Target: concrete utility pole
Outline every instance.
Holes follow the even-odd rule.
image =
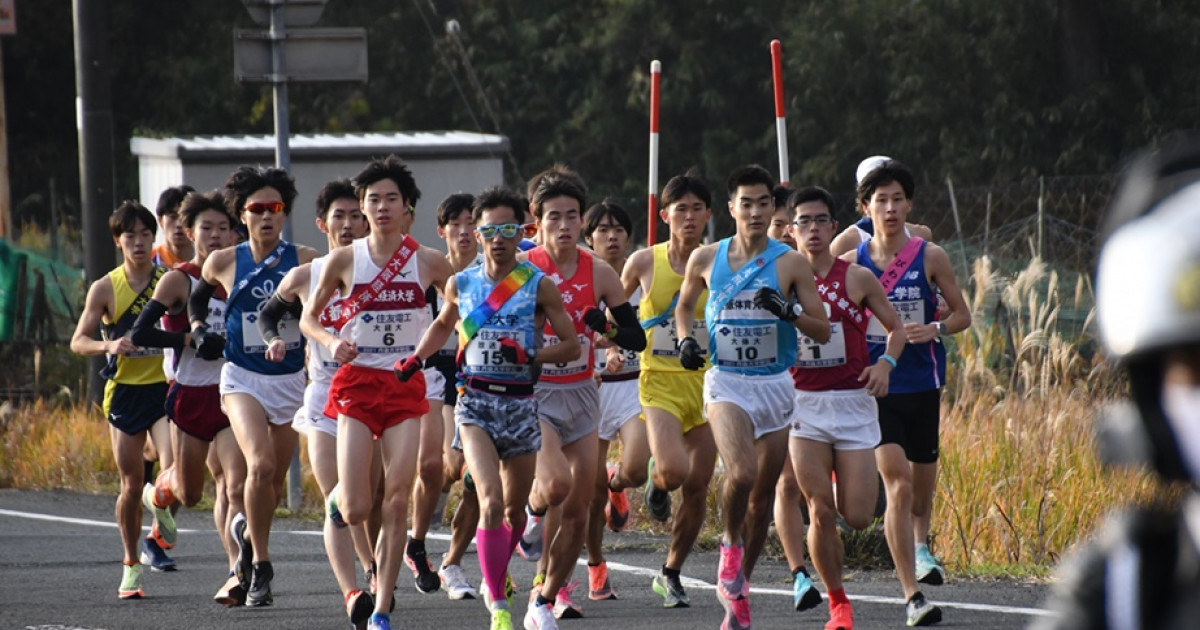
[[[85,249],[85,281],[89,283],[109,272],[115,261],[115,248],[107,227],[107,219],[114,207],[113,135],[113,118],[111,108],[111,79],[109,67],[108,28],[109,23],[108,0],[73,0],[76,82],[77,93],[76,108],[80,163],[82,219]],[[89,362],[88,401],[100,402],[104,384],[98,375],[104,357],[93,357]]]

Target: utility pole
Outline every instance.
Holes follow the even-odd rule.
[[[108,31],[109,21],[108,0],[73,0],[76,82],[76,111],[79,142],[82,218],[85,248],[85,281],[89,283],[106,274],[115,262],[115,248],[107,229],[107,218],[114,208],[113,135],[113,119],[111,107],[111,79],[109,66]],[[100,402],[104,384],[98,375],[104,357],[93,357],[89,362],[88,401]]]

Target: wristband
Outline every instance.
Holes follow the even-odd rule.
[[[898,363],[896,359],[885,353],[880,356],[880,360],[884,361],[890,364],[893,369],[897,368]]]
[[[535,362],[538,352],[537,348],[531,348],[526,351],[526,357],[527,363],[531,363]]]
[[[607,331],[601,334],[602,336],[608,339],[612,339],[616,337],[618,333],[618,329],[615,325],[610,325]]]

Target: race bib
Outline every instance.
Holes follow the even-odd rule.
[[[589,354],[593,352],[591,335],[580,334],[578,337],[582,350],[578,359],[566,363],[542,364],[542,376],[565,377],[577,375],[588,370]],[[550,346],[559,342],[559,337],[548,333],[545,337],[545,346]]]
[[[819,344],[805,335],[798,333],[799,349],[795,366],[807,368],[819,368],[840,366],[846,363],[845,337],[842,322],[831,322],[831,335],[829,341],[824,344]]]
[[[669,358],[678,358],[679,354],[676,349],[678,338],[675,328],[675,322],[673,316],[655,326],[651,348],[651,356]],[[691,334],[698,342],[703,351],[705,357],[708,353],[708,332],[704,320],[694,320],[692,325]]]
[[[501,352],[499,340],[505,337],[512,337],[514,331],[508,330],[483,328],[475,335],[467,345],[464,355],[464,363],[465,371],[473,376],[488,377],[509,377],[523,373],[524,368],[515,364],[507,362]]]
[[[163,348],[151,347],[134,347],[136,348],[125,356],[127,358],[136,358],[159,357],[163,357]]]
[[[900,326],[910,323],[925,323],[925,300],[905,300],[890,302],[900,318]],[[866,329],[866,341],[870,343],[887,344],[887,331],[873,314]]]
[[[360,312],[352,319],[350,338],[355,342],[358,352],[370,354],[392,353],[409,354],[414,351],[422,331],[416,331],[412,319],[415,311],[410,309],[404,310],[389,310]]]
[[[761,324],[722,324],[717,331],[717,365],[732,368],[751,368],[768,366],[776,363],[778,346],[777,325],[773,320]]]
[[[242,313],[242,327],[243,347],[244,353],[262,353],[266,351],[267,347],[257,327],[258,313]],[[301,334],[298,321],[291,314],[287,314],[278,322],[278,332],[285,345],[285,350],[294,350],[301,347]]]

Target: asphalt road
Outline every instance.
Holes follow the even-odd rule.
[[[0,491],[0,628],[51,630],[110,630],[164,628],[175,630],[349,628],[338,591],[326,559],[316,523],[297,519],[276,519],[272,535],[275,606],[261,609],[224,609],[210,599],[225,578],[227,568],[209,512],[181,510],[178,519],[182,530],[179,545],[172,554],[179,564],[177,573],[145,573],[146,599],[122,602],[115,594],[121,577],[119,543],[113,520],[113,497],[63,492]],[[684,567],[685,583],[694,604],[688,609],[662,609],[661,599],[649,589],[649,580],[662,562],[665,537],[628,533],[610,534],[609,571],[620,600],[595,602],[586,600],[586,569],[575,571],[582,583],[576,602],[582,602],[586,618],[561,622],[564,630],[718,628],[723,613],[713,591],[718,556],[714,552],[695,553]],[[1046,594],[1046,586],[1001,580],[965,580],[952,577],[946,585],[923,589],[929,598],[943,607],[944,620],[939,626],[981,630],[1025,628]],[[412,588],[411,575],[403,568],[392,628],[486,628],[490,619],[480,601],[449,601],[443,593],[424,595]],[[751,597],[754,623],[757,628],[822,628],[828,617],[825,604],[801,614],[791,610],[790,574],[783,562],[765,558],[756,569]],[[854,604],[857,628],[904,628],[901,588],[889,572],[856,572],[847,576],[846,589]],[[515,556],[510,568],[519,586],[529,587],[534,566]],[[427,544],[435,563],[447,546],[444,531],[432,533]],[[480,583],[474,547],[462,563],[472,584]],[[513,617],[519,628],[524,599],[518,594]]]

